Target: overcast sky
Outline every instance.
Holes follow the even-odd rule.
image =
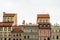
[[[37,13],[38,14],[43,14],[41,13],[45,14],[48,13],[49,14],[51,18],[51,22],[52,24],[56,23],[60,24],[60,0],[0,0],[0,22],[1,20],[2,22],[3,12],[5,12],[9,13],[7,12],[12,13],[17,13],[18,17],[18,24],[21,24],[24,19],[26,22],[27,23],[31,22],[31,23],[35,24],[36,22]]]

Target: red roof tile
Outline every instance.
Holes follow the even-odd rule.
[[[3,17],[12,17],[16,15],[15,13],[7,13],[3,12]]]
[[[0,22],[0,27],[3,27],[12,26],[13,23],[11,22]]]
[[[43,18],[48,17],[46,18],[50,18],[49,14],[37,14],[37,17]]]
[[[22,30],[22,26],[15,26],[14,25],[13,30]]]

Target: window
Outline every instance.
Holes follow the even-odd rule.
[[[18,35],[19,34],[15,35],[18,36]]]
[[[21,37],[21,34],[20,35]]]
[[[54,35],[53,38],[54,40]]]
[[[46,27],[50,27],[50,24],[47,24]]]
[[[45,22],[45,20],[42,21]]]
[[[46,40],[46,37],[44,37],[44,40]]]
[[[24,29],[24,32],[31,32],[31,29]]]
[[[14,38],[13,40],[15,40]]]
[[[45,23],[44,26],[45,27],[46,27]]]
[[[41,36],[40,39],[41,40],[42,40]]]
[[[21,40],[21,39],[20,38],[20,40]]]
[[[3,27],[0,27],[0,31],[4,30],[3,29]]]
[[[15,36],[15,34],[12,35]]]
[[[56,32],[56,30],[53,31]]]
[[[7,32],[4,32],[4,36],[7,36]]]
[[[24,39],[26,39],[26,36],[24,36]]]
[[[40,36],[41,34],[41,29],[40,31]]]
[[[56,31],[59,32],[59,30]]]
[[[60,30],[59,31],[60,33]]]
[[[8,27],[8,31],[11,31],[11,27]]]
[[[32,32],[36,32],[36,30],[32,30]]]
[[[48,20],[45,21],[48,22]]]
[[[18,40],[17,38],[16,40]]]
[[[42,20],[39,21],[42,22]]]
[[[12,33],[8,32],[8,36],[11,36],[11,34]]]
[[[46,31],[44,29],[44,34],[46,34]]]
[[[4,38],[4,40],[7,40],[7,38]]]
[[[12,17],[8,17],[8,22],[11,22],[12,21]]]
[[[2,36],[2,32],[0,32],[0,36]]]
[[[48,31],[48,34],[50,34],[50,31]]]
[[[2,38],[0,38],[0,40],[2,40]]]
[[[3,21],[6,22],[6,17],[3,17]]]
[[[7,27],[4,27],[4,31],[7,31]]]
[[[41,27],[42,27],[41,23],[40,26]]]
[[[29,35],[28,38],[29,40]]]
[[[56,38],[57,39],[59,39],[57,35]]]
[[[7,39],[10,40],[11,40],[11,38]]]

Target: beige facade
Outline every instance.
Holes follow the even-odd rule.
[[[38,25],[34,25],[30,24],[32,25],[28,24],[27,25],[23,25],[23,32],[24,30],[23,36],[23,40],[38,40]]]
[[[56,24],[56,25],[51,26],[51,40],[60,40],[60,26]]]
[[[23,40],[23,31],[21,30],[12,30],[11,35],[11,40]]]
[[[0,25],[0,40],[6,40],[4,39],[9,40],[7,39],[12,37],[11,36],[12,27],[1,27]]]

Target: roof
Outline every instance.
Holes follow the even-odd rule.
[[[13,17],[17,14],[13,13],[9,13],[3,12],[3,17]]]
[[[19,33],[23,32],[22,29],[22,27],[20,26],[16,26],[12,28],[14,29],[10,32],[15,33]]]
[[[9,26],[7,27],[12,26],[13,22],[0,22],[0,27],[6,27]]]
[[[37,17],[42,18],[50,18],[49,14],[37,14]]]
[[[22,30],[22,27],[21,27],[15,26],[17,27],[13,27],[13,30]]]

